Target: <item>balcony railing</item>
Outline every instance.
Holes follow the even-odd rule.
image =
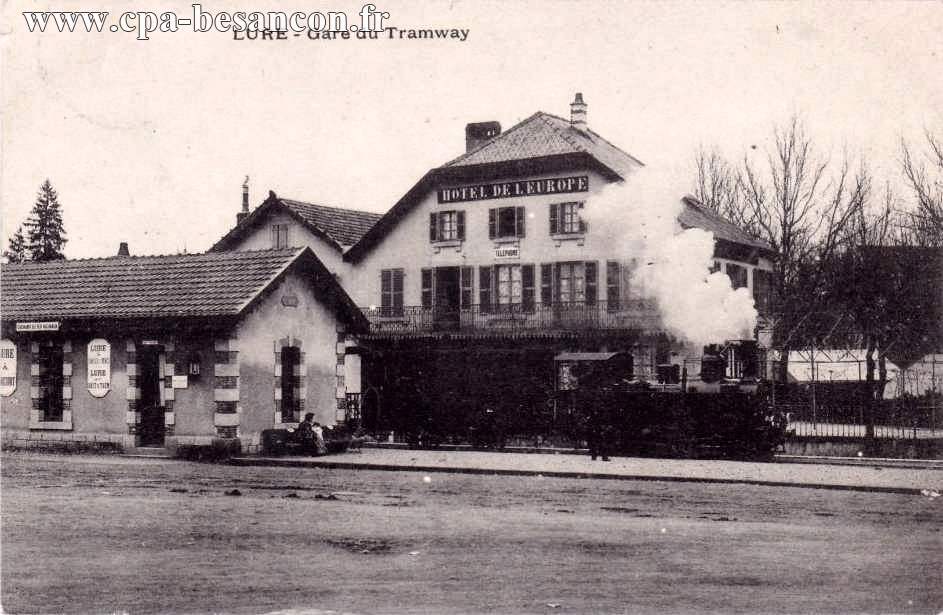
[[[593,304],[579,303],[566,303],[526,305],[522,304],[498,305],[472,305],[456,310],[415,306],[406,306],[398,310],[394,308],[363,308],[363,312],[369,321],[371,333],[389,335],[440,332],[497,333],[511,333],[533,331],[641,330],[654,330],[660,327],[657,308],[653,300],[639,299],[615,303],[600,301]]]

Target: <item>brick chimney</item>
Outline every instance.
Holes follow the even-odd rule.
[[[470,123],[466,125],[466,152],[471,151],[501,133],[501,126],[499,122],[494,121],[484,122]]]
[[[570,122],[572,126],[581,130],[587,130],[587,106],[583,100],[582,93],[577,92],[575,96],[574,100],[571,104],[571,117]]]
[[[237,225],[243,221],[249,215],[249,176],[247,175],[242,186],[242,210],[237,215]]]
[[[122,257],[126,257],[130,256],[128,244],[127,242],[120,242],[119,248],[116,256]]]

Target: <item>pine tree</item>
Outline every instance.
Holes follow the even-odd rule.
[[[10,237],[8,250],[4,251],[3,256],[10,263],[21,263],[26,260],[28,260],[30,256],[23,233],[23,225],[21,224],[15,233]]]
[[[27,231],[27,248],[32,259],[37,262],[65,259],[62,249],[66,241],[58,195],[47,178],[40,188],[38,196],[30,217],[26,223]]]

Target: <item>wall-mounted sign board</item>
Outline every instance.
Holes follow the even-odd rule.
[[[520,246],[501,246],[495,248],[495,259],[516,259],[520,258]]]
[[[534,180],[512,181],[484,184],[478,184],[445,188],[437,190],[438,204],[485,200],[581,192],[587,192],[589,188],[589,177],[585,176],[578,176],[550,178]]]
[[[96,338],[89,342],[87,348],[87,388],[92,397],[104,397],[111,389],[111,346],[107,340]]]
[[[17,322],[15,328],[17,332],[30,332],[53,331],[59,331],[61,323],[57,321],[45,321],[43,322]]]
[[[17,352],[16,345],[10,340],[0,340],[0,396],[9,396],[15,391],[17,378]]]

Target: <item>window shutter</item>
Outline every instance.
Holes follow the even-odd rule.
[[[523,310],[531,313],[534,309],[535,298],[534,277],[534,265],[522,265],[522,300]]]
[[[497,235],[497,218],[495,209],[489,209],[488,215],[489,217],[489,238],[494,239]]]
[[[541,305],[548,306],[552,305],[552,289],[553,265],[548,263],[549,264],[541,264],[540,268],[541,286]]]
[[[491,313],[492,291],[492,268],[484,266],[479,268],[479,311],[482,313]]]
[[[552,203],[549,207],[549,226],[551,235],[559,233],[558,229],[559,209],[558,204]]]
[[[460,284],[461,288],[460,301],[460,306],[462,309],[466,309],[470,308],[472,303],[473,283],[473,267],[462,267],[460,270]]]
[[[525,213],[524,215],[525,208],[522,206],[515,208],[515,223],[516,221],[515,235],[518,237],[525,237]]]
[[[585,299],[587,305],[596,305],[598,296],[597,283],[597,263],[594,261],[587,261],[585,264]]]
[[[429,239],[433,242],[437,240],[438,236],[437,213],[433,212],[434,213],[430,213]]]
[[[432,309],[433,285],[433,280],[432,269],[425,268],[421,270],[421,306],[425,309]]]
[[[392,308],[392,270],[381,270],[381,315],[388,316],[389,312]]]
[[[457,236],[458,240],[463,241],[465,240],[465,211],[457,211],[456,214],[456,222]]]
[[[579,231],[582,233],[586,233],[587,225],[583,218],[581,214],[577,214],[579,215]],[[579,202],[578,206],[578,210],[582,210],[584,207],[584,202]]]
[[[403,285],[404,273],[402,269],[394,269],[392,273],[392,300],[393,311],[395,315],[403,315]]]
[[[619,311],[621,304],[621,285],[620,287],[621,278],[620,263],[617,261],[607,261],[606,284],[607,282],[607,305],[609,311]]]

